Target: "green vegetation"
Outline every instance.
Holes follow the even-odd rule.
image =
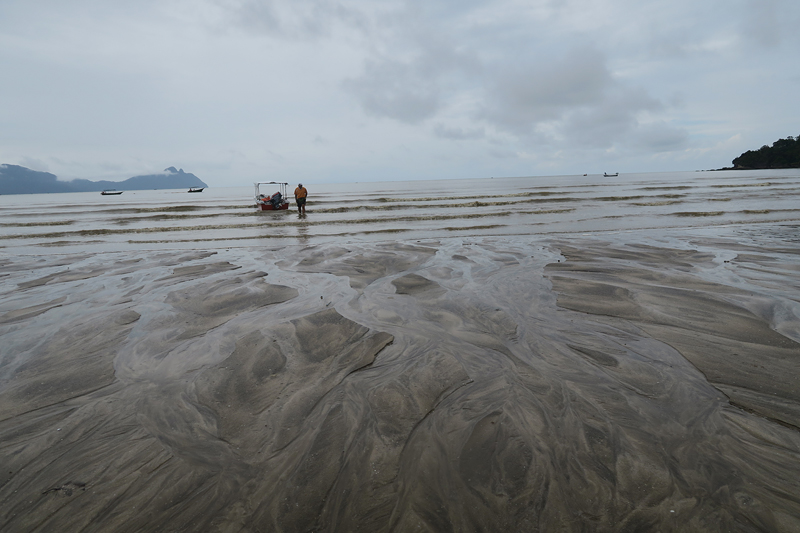
[[[764,169],[787,168],[800,168],[800,136],[796,138],[790,136],[785,139],[779,139],[770,147],[766,145],[755,151],[750,150],[744,153],[732,161],[734,168],[739,169]]]

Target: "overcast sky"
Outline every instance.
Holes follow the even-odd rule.
[[[0,162],[51,172],[62,178],[123,179],[176,165],[213,186],[247,185],[257,180],[285,179],[310,183],[712,169],[730,165],[732,157],[784,137],[800,135],[800,0],[342,0],[0,0]]]

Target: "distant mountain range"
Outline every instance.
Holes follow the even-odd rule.
[[[170,166],[161,173],[155,174],[135,176],[119,182],[109,181],[92,181],[84,179],[77,179],[70,181],[61,181],[52,173],[36,171],[17,165],[1,164],[0,169],[0,194],[25,194],[48,193],[77,192],[97,192],[110,189],[121,191],[130,190],[174,189],[198,187],[209,187],[192,173],[188,173]]]

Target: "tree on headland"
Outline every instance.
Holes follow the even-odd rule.
[[[738,169],[765,169],[788,168],[800,168],[800,135],[796,138],[790,136],[785,139],[780,139],[771,146],[764,145],[758,150],[749,150],[733,160],[733,168]]]

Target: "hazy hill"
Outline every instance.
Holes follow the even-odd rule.
[[[70,181],[60,181],[52,173],[35,171],[18,165],[2,164],[0,168],[0,194],[25,194],[71,192],[97,192],[108,189],[127,190],[175,189],[195,187],[208,187],[205,183],[193,174],[170,167],[157,174],[135,176],[119,182],[109,181],[92,181],[84,179],[78,179]]]
[[[780,139],[771,146],[764,145],[759,150],[746,152],[732,161],[734,168],[739,169],[762,169],[785,168],[800,168],[800,137],[796,138],[790,136],[785,139]]]

